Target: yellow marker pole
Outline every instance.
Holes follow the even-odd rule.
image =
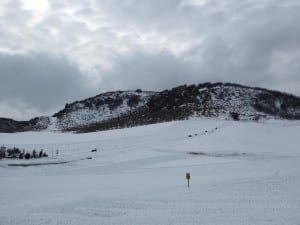
[[[190,177],[190,173],[186,173],[186,178],[188,182],[188,189],[189,187],[189,183]]]

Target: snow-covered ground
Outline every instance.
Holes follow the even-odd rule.
[[[120,224],[125,225],[144,224],[156,224],[171,225],[182,224],[241,225],[246,224],[295,225],[300,223],[300,122],[268,121],[261,123],[224,121],[224,120],[193,119],[193,120],[166,123],[119,130],[81,134],[45,132],[29,132],[13,134],[0,134],[0,145],[13,146],[29,150],[42,148],[49,154],[49,158],[30,160],[0,160],[0,225],[59,225]],[[56,163],[65,161],[65,164],[32,166],[27,167],[9,166],[9,164],[32,163]],[[190,187],[188,190],[185,178],[186,171],[191,173]],[[55,149],[59,149],[59,156],[55,156]],[[96,147],[98,152],[91,152]]]

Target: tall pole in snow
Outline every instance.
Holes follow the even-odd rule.
[[[186,173],[186,178],[188,182],[188,188],[189,188],[190,174],[191,173]]]

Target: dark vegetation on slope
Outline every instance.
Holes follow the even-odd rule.
[[[42,130],[48,128],[43,124],[48,124],[45,121],[49,121],[49,118],[47,117],[37,117],[27,121],[18,121],[6,118],[0,118],[0,132],[10,133],[17,132],[21,132],[33,130]],[[41,121],[43,121],[45,122],[41,123]]]
[[[5,118],[0,118],[0,131],[3,132],[8,132],[6,133],[15,132],[19,132],[23,131],[30,130],[30,126],[29,121],[16,121],[11,119]]]
[[[262,93],[258,95],[255,104],[253,105],[256,110],[264,113],[277,116],[281,118],[288,119],[300,119],[300,111],[299,113],[300,105],[300,98],[297,97],[289,94],[285,94],[275,91],[270,91],[268,92]]]

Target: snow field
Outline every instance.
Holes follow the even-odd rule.
[[[20,163],[20,160],[0,160],[0,225],[20,224],[25,225],[45,224],[49,225],[60,224],[171,224],[220,224],[224,225],[257,224],[300,224],[300,155],[299,144],[300,122],[270,121],[262,123],[239,122],[203,119],[193,119],[193,120],[174,122],[118,130],[81,134],[45,132],[29,132],[13,134],[0,134],[0,144],[29,149],[45,149],[50,157],[46,159],[37,159],[40,163],[63,161],[70,162],[65,164],[24,167],[10,167],[9,163]],[[186,171],[191,173],[190,187],[188,190],[185,178]],[[51,158],[51,150],[60,149],[59,156]],[[197,155],[186,154],[189,152],[201,153]],[[99,150],[95,153],[89,151],[95,148]]]

